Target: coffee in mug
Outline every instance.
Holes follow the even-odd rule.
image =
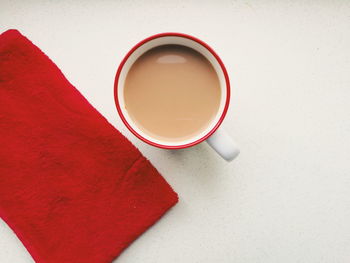
[[[219,79],[215,70],[211,64],[202,54],[191,48],[179,45],[164,45],[150,49],[139,57],[131,67],[126,77],[124,87],[124,93],[125,107],[130,117],[133,121],[143,132],[156,139],[176,142],[186,140],[204,131],[216,115],[219,109],[221,97],[221,92]]]

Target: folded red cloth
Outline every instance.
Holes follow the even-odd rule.
[[[97,111],[88,102],[65,78],[61,72],[47,56],[16,30],[10,30],[0,35],[0,215],[14,231],[26,247],[37,263],[98,263],[111,262],[125,248],[177,202],[177,195],[155,169],[127,139],[122,135]]]

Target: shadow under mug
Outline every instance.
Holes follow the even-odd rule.
[[[239,150],[234,142],[222,128],[218,129],[224,119],[228,109],[230,101],[230,84],[228,74],[222,61],[212,48],[202,41],[192,36],[180,33],[161,33],[149,37],[136,44],[126,55],[120,64],[115,78],[114,89],[114,94],[116,106],[121,119],[128,129],[137,137],[143,141],[153,146],[166,149],[180,149],[190,147],[205,141],[220,155],[229,162],[239,155]],[[142,54],[155,47],[169,44],[180,45],[194,49],[205,57],[211,63],[217,74],[219,79],[221,91],[221,101],[218,112],[206,129],[189,139],[178,142],[172,142],[153,138],[138,128],[136,124],[131,119],[125,107],[124,96],[124,85],[127,74],[133,64]]]

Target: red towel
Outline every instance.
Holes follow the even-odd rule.
[[[62,73],[48,57],[16,30],[10,30],[0,35],[0,216],[14,230],[37,263],[109,263],[117,256],[136,238],[159,219],[165,212],[177,202],[177,196],[148,160],[96,110],[88,102],[64,77]]]

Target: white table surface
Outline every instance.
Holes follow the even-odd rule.
[[[0,0],[0,31],[17,28],[54,60],[66,76],[108,120],[125,134],[159,170],[180,196],[180,202],[154,226],[129,247],[116,261],[126,263],[142,262],[147,263],[210,263],[214,262],[227,263],[293,263],[297,262],[318,263],[350,263],[350,0],[331,1],[223,1],[32,1]],[[233,88],[231,106],[223,125],[240,145],[241,154],[235,162],[227,163],[221,159],[205,144],[174,152],[154,148],[139,141],[123,126],[114,106],[113,85],[116,69],[123,55],[138,41],[152,34],[166,31],[175,31],[188,33],[203,39],[220,54],[229,71]],[[2,220],[0,226],[0,262],[28,263],[33,261],[23,246]]]

